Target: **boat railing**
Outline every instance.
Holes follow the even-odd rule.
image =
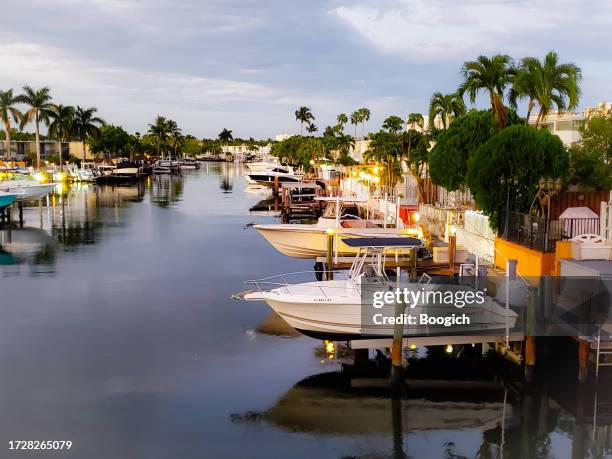
[[[334,280],[348,280],[348,272],[345,270],[327,270],[323,269],[321,270],[301,271],[274,275],[258,279],[248,280],[243,283],[255,286],[259,292],[267,291],[275,288],[284,287],[289,294],[296,293],[291,291],[291,287],[301,283],[306,279],[315,283],[327,278],[329,274],[333,274]],[[336,289],[346,291],[348,284],[345,286],[315,285],[321,292],[324,297],[328,296],[327,291]]]

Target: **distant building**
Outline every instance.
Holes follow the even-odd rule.
[[[231,155],[234,159],[243,160],[246,156],[251,155],[259,156],[260,157],[269,155],[271,150],[271,145],[269,144],[261,146],[259,145],[239,144],[241,145],[226,145],[222,146],[222,151],[224,155]]]
[[[371,141],[362,138],[360,139],[355,139],[354,146],[350,148],[349,152],[349,156],[354,160],[360,163],[364,161],[364,154],[368,149]]]
[[[275,140],[278,142],[283,141],[291,137],[291,135],[286,133],[282,133],[275,136]]]
[[[36,154],[36,142],[33,140],[24,141],[20,140],[11,140],[10,155],[6,151],[6,141],[0,141],[0,158],[23,160],[27,154]],[[68,155],[72,155],[78,158],[83,158],[83,142],[77,141],[72,141],[68,142],[62,142],[62,155],[68,157]],[[59,155],[59,143],[54,140],[41,140],[41,159],[53,156]],[[89,150],[89,146],[85,144],[85,151],[86,159],[92,159],[93,157]]]
[[[596,115],[608,116],[612,115],[612,103],[600,102],[594,107],[586,107],[581,113],[575,112],[569,112],[551,111],[540,120],[539,127],[547,129],[553,134],[559,136],[563,143],[568,146],[581,140],[581,135],[580,130],[585,127],[589,119]],[[531,115],[528,121],[529,125],[535,125],[539,112]]]

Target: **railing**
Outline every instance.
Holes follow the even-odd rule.
[[[277,288],[284,287],[288,294],[292,294],[291,287],[298,284],[308,282],[317,282],[323,280],[327,273],[332,273],[335,280],[344,280],[348,279],[348,273],[345,271],[328,271],[324,269],[319,271],[305,271],[288,273],[269,276],[264,278],[244,281],[244,284],[253,285],[261,292],[271,290]],[[325,289],[320,285],[312,285],[318,288],[324,297],[328,296],[325,290],[336,289],[341,290],[345,290],[349,287],[348,283],[346,286],[339,287],[331,286],[325,286]],[[292,279],[291,283],[288,279]]]
[[[599,234],[600,218],[579,218],[547,219],[517,212],[509,212],[500,216],[500,226],[499,235],[505,239],[542,252],[554,252],[557,241],[568,240],[578,235],[590,233]]]

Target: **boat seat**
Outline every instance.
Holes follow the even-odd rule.
[[[345,220],[341,222],[341,226],[344,228],[375,228],[379,227],[375,224],[367,220]]]

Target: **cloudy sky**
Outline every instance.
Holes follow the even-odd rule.
[[[587,3],[565,0],[514,1],[508,0],[313,0],[307,1],[265,0],[0,0],[0,89],[48,85],[57,103],[97,106],[105,120],[142,133],[157,113],[175,119],[186,133],[213,138],[224,127],[232,129],[235,136],[260,138],[300,130],[292,114],[300,104],[312,108],[320,129],[335,121],[336,114],[364,106],[371,109],[373,116],[367,128],[376,130],[386,115],[426,111],[430,94],[435,91],[451,92],[457,88],[461,63],[480,54],[507,53],[518,58],[529,55],[542,57],[549,49],[556,49],[563,61],[576,62],[584,73],[582,107],[612,97],[612,54],[609,47],[612,4],[609,0],[592,0]]]

